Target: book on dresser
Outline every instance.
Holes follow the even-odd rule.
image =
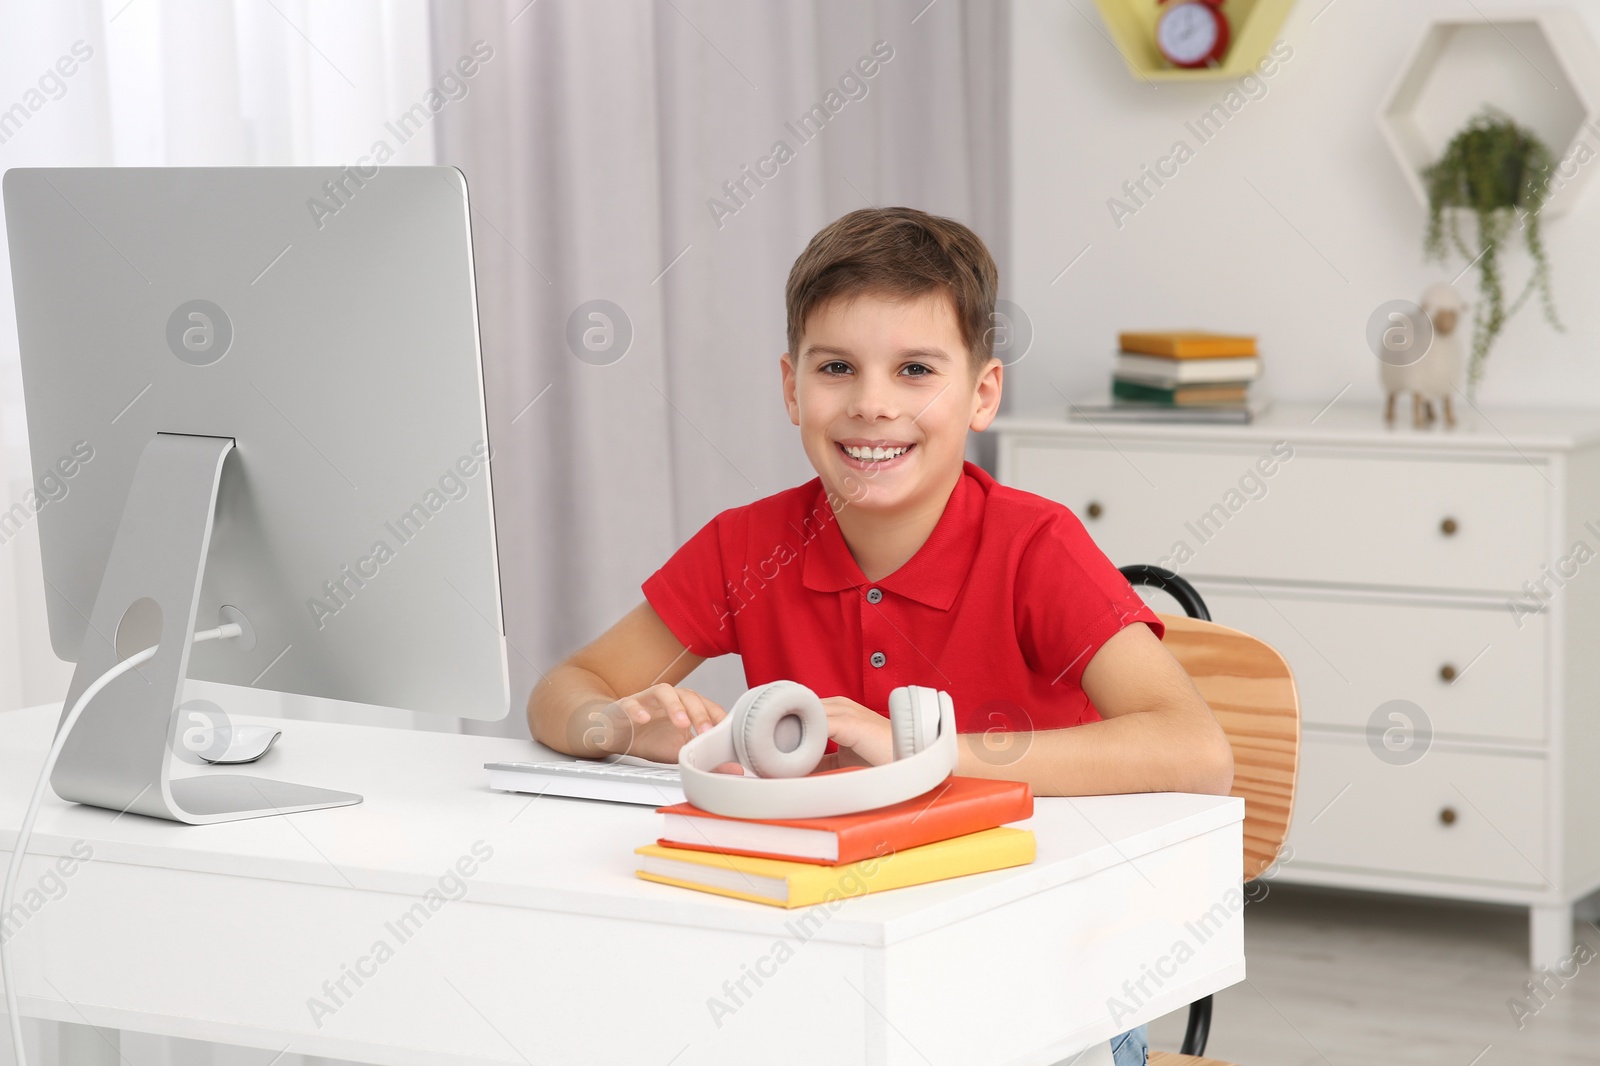
[[[1116,378],[1170,387],[1179,384],[1248,381],[1260,376],[1261,364],[1259,357],[1194,359],[1176,359],[1123,352],[1118,352],[1113,372]]]
[[[1100,397],[1076,401],[1068,405],[1068,421],[1087,423],[1198,423],[1249,424],[1263,416],[1272,406],[1270,395],[1262,391],[1251,390],[1242,402],[1195,404],[1183,404]]]
[[[1171,358],[1191,359],[1253,357],[1257,355],[1256,340],[1252,335],[1232,335],[1193,330],[1169,331],[1125,331],[1118,334],[1119,347],[1124,352]]]
[[[1201,406],[1226,404],[1243,405],[1248,397],[1247,387],[1242,383],[1230,382],[1184,385],[1168,387],[1149,385],[1119,378],[1113,382],[1112,395],[1113,401],[1129,401],[1180,406]]]
[[[1120,332],[1108,403],[1081,403],[1073,406],[1074,416],[1123,421],[1198,421],[1249,422],[1265,409],[1265,400],[1250,386],[1261,376],[1262,366],[1254,337],[1189,331]]]

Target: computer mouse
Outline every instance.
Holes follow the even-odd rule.
[[[258,760],[267,752],[281,735],[281,730],[271,726],[234,724],[225,728],[228,733],[226,745],[203,743],[199,746],[199,754],[202,759],[212,764],[243,764]]]

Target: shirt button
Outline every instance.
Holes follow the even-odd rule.
[[[876,604],[882,600],[883,596],[881,589],[875,587],[868,590],[866,597],[869,603]]]
[[[886,655],[881,651],[875,651],[870,658],[871,665],[876,668],[880,668],[884,666],[886,662]]]

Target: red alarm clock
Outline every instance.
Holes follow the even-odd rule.
[[[1221,61],[1231,37],[1229,22],[1221,10],[1222,0],[1179,0],[1159,15],[1156,27],[1156,43],[1163,56],[1177,68],[1202,68]],[[1168,0],[1157,0],[1163,5]]]

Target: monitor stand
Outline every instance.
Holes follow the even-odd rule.
[[[235,443],[232,438],[159,433],[145,445],[137,465],[62,712],[62,720],[89,685],[123,659],[159,641],[159,651],[147,663],[116,678],[84,709],[63,747],[50,779],[54,791],[65,800],[193,824],[213,823],[359,803],[361,795],[243,775],[218,773],[175,779],[170,777],[180,702],[196,625],[197,609],[224,462]]]

